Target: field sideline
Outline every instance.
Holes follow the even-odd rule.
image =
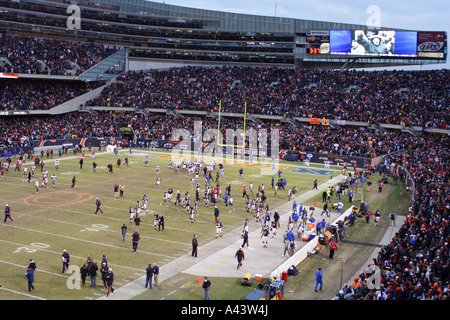
[[[30,299],[73,300],[96,299],[105,294],[98,275],[96,288],[90,286],[89,277],[84,287],[71,289],[70,283],[74,283],[70,273],[61,274],[61,252],[64,248],[71,254],[71,264],[75,269],[83,264],[90,252],[96,262],[100,264],[102,254],[106,255],[109,265],[115,274],[115,287],[119,287],[143,275],[148,264],[157,262],[161,266],[191,251],[191,239],[194,232],[198,235],[200,243],[207,243],[215,239],[215,227],[213,210],[203,204],[204,181],[201,181],[199,215],[195,217],[195,222],[191,223],[184,209],[179,211],[172,203],[168,208],[161,206],[164,191],[171,187],[180,191],[183,199],[185,191],[196,197],[187,172],[174,173],[168,166],[169,154],[158,151],[133,150],[133,154],[128,154],[128,150],[120,150],[119,157],[123,160],[120,168],[114,167],[114,174],[109,174],[106,168],[109,163],[115,164],[117,159],[114,154],[97,153],[95,160],[85,156],[82,170],[79,164],[80,154],[60,158],[60,170],[55,170],[54,159],[43,159],[50,178],[55,173],[57,177],[55,189],[49,184],[48,189],[40,189],[38,195],[35,194],[34,181],[42,176],[39,168],[30,184],[21,172],[14,171],[15,158],[9,172],[1,178],[2,205],[8,203],[12,210],[13,221],[1,222],[0,251],[1,255],[0,264],[0,299]],[[239,165],[225,164],[225,175],[220,180],[222,188],[231,184],[236,210],[231,212],[219,201],[220,217],[224,224],[224,234],[242,225],[245,217],[252,221],[252,215],[243,210],[242,185],[252,181],[256,188],[263,183],[266,187],[269,205],[273,208],[287,202],[287,190],[280,192],[281,197],[276,199],[270,186],[271,175],[261,175],[260,166],[244,166],[244,179],[239,179]],[[300,164],[279,162],[284,171],[282,177],[287,178],[287,187],[296,186],[300,194],[311,189],[315,178],[320,185],[328,180],[328,175],[318,173],[323,168],[311,166],[312,173],[290,172],[290,168],[306,167]],[[135,227],[129,220],[128,208],[135,205],[145,193],[149,199],[149,213],[143,213],[140,229],[141,239],[137,253],[131,252],[131,235]],[[29,259],[33,259],[37,266],[34,292],[28,293],[25,274]],[[155,231],[152,220],[154,211],[164,214],[166,221],[164,231]],[[125,185],[124,198],[114,198],[113,187],[115,183]],[[97,197],[101,200],[104,213],[95,215],[95,201]],[[128,228],[126,242],[122,242],[120,227],[125,223]],[[155,166],[160,165],[161,187],[157,188]],[[144,166],[145,153],[150,155],[148,167]],[[77,180],[75,187],[71,189],[71,181],[74,174]],[[93,172],[92,161],[98,163],[97,172]],[[125,156],[129,157],[129,167],[123,165]],[[27,160],[26,165],[30,166],[32,160]],[[200,181],[204,175],[200,173]]]

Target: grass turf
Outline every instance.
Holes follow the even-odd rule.
[[[40,169],[36,169],[34,178],[28,183],[22,168],[20,172],[14,171],[14,164],[1,180],[0,187],[3,205],[8,203],[12,210],[13,221],[1,222],[0,249],[0,283],[4,290],[0,290],[0,299],[35,299],[68,300],[95,299],[104,294],[99,273],[96,288],[90,287],[89,277],[85,286],[80,289],[70,289],[75,276],[70,273],[61,274],[61,255],[64,248],[70,253],[72,270],[83,265],[89,252],[100,267],[101,256],[105,253],[109,265],[114,271],[116,288],[143,275],[148,264],[156,262],[161,266],[191,250],[191,238],[195,232],[202,244],[215,239],[215,227],[213,209],[205,207],[203,203],[204,179],[200,172],[201,188],[199,210],[195,223],[191,223],[184,209],[180,211],[172,203],[168,207],[160,206],[164,192],[171,186],[175,192],[179,190],[183,198],[186,191],[190,191],[191,199],[195,196],[188,173],[180,171],[176,174],[168,166],[169,154],[156,151],[134,150],[132,155],[122,149],[118,156],[123,160],[120,168],[114,167],[114,174],[108,173],[107,165],[116,163],[116,155],[97,152],[96,158],[85,157],[82,170],[79,165],[80,153],[60,158],[60,167],[57,171],[54,166],[54,159],[43,159],[50,178],[55,172],[57,176],[56,187],[52,188],[50,180],[48,189],[40,189],[36,199],[34,181],[42,176]],[[220,217],[224,224],[223,231],[226,232],[242,225],[244,218],[252,216],[245,211],[241,185],[253,182],[255,189],[262,183],[266,186],[269,206],[275,207],[287,201],[287,190],[279,193],[283,196],[276,199],[270,186],[271,175],[261,175],[261,165],[225,164],[225,175],[219,180],[222,188],[230,184],[236,207],[234,213],[222,210]],[[288,183],[286,187],[297,186],[300,193],[311,189],[315,178],[320,185],[328,179],[327,174],[293,172],[300,164],[279,162]],[[141,236],[137,254],[131,251],[131,234],[135,228],[134,224],[129,222],[128,208],[140,201],[145,193],[148,197],[148,212],[142,215],[143,221],[139,229]],[[36,262],[35,290],[28,294],[25,273],[30,257]],[[153,226],[153,211],[165,215],[165,230],[157,232]],[[123,198],[114,198],[113,187],[116,183],[126,185]],[[103,214],[94,214],[96,197],[102,201]],[[123,243],[120,228],[124,223],[129,227],[125,243]],[[161,186],[156,187],[156,164],[160,166]],[[241,165],[244,169],[244,179],[240,179],[238,171]],[[71,189],[71,181],[74,174],[77,180],[75,187]],[[144,167],[145,154],[149,154],[149,165]],[[123,166],[125,156],[129,157],[129,166]],[[96,172],[91,168],[94,160],[98,165]],[[224,206],[223,202],[218,202],[219,209]],[[30,169],[31,159],[26,164]]]

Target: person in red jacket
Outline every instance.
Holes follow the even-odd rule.
[[[338,248],[338,246],[335,240],[333,239],[335,238],[332,238],[329,243],[329,247],[330,251],[329,255],[329,259],[333,259],[334,258],[334,254],[335,252]]]

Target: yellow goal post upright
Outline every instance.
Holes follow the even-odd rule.
[[[216,141],[217,153],[223,157],[226,163],[230,163],[239,165],[246,164],[246,158],[249,166],[259,166],[261,175],[273,175],[279,168],[278,154],[279,152],[279,135],[277,129],[271,128],[271,140],[270,155],[269,157],[267,129],[259,129],[258,132],[253,128],[247,129],[246,125],[247,115],[247,102],[244,103],[244,117],[243,129],[235,129],[228,132],[231,129],[227,129],[226,139],[226,143],[222,143],[223,137],[221,133],[222,105],[222,101],[220,99],[218,111],[218,124]],[[248,146],[245,145],[247,136],[249,140]],[[239,136],[242,138],[242,146],[239,142]],[[226,147],[226,153],[224,156],[223,148]],[[235,145],[234,140],[236,136],[238,140]],[[245,155],[248,148],[248,156]],[[236,147],[236,156],[234,151]],[[232,139],[232,143],[228,139]]]
[[[218,110],[218,119],[217,134],[216,143],[219,154],[223,156],[226,163],[240,164],[245,162],[245,151],[246,129],[247,103],[247,102],[244,103],[243,124],[243,132],[240,134],[242,138],[242,145],[234,144],[234,137],[236,136],[236,132],[241,130],[234,130],[232,135],[233,139],[233,143],[230,144],[228,140],[226,142],[228,143],[222,143],[223,137],[220,130],[221,128],[221,114],[222,100],[220,100]],[[237,157],[235,157],[234,148],[241,149],[243,150],[237,153]],[[226,153],[224,156],[223,147],[227,148],[226,149]],[[232,136],[227,135],[227,139]],[[238,141],[239,143],[239,136]]]

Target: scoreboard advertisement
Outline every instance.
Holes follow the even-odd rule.
[[[385,57],[407,57],[432,58],[443,59],[445,56],[444,52],[446,32],[397,31],[384,30],[309,30],[305,33],[308,46],[306,52],[309,54],[328,54],[339,55]]]
[[[417,32],[417,57],[436,58],[444,58],[444,50],[445,36],[445,32]]]

